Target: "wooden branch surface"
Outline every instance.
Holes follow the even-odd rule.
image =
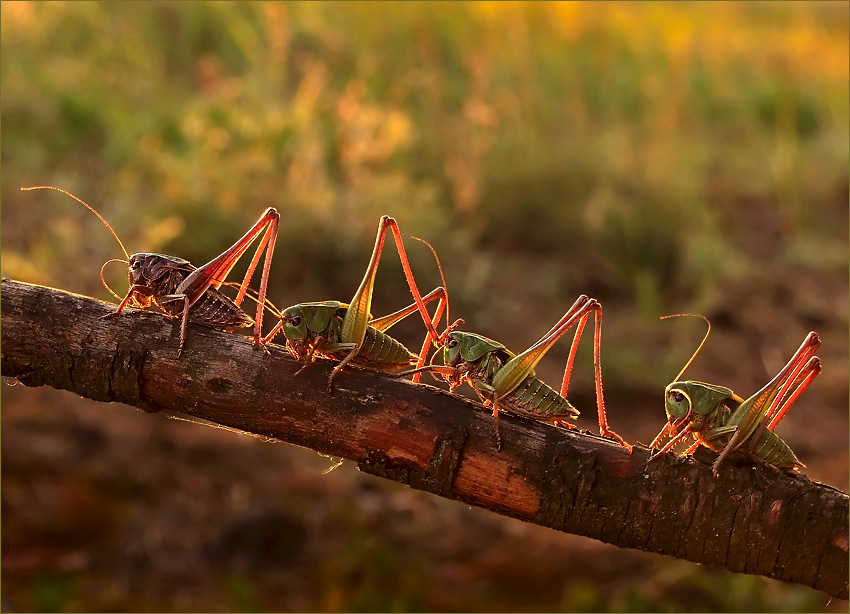
[[[848,496],[834,488],[753,464],[728,462],[715,479],[708,463],[667,455],[646,467],[647,449],[637,447],[632,454],[611,441],[501,413],[503,449],[497,452],[490,410],[432,387],[349,369],[338,378],[333,395],[325,391],[331,363],[319,361],[294,378],[300,365],[274,344],[268,354],[253,346],[247,338],[190,324],[184,356],[176,358],[180,321],[133,309],[109,321],[100,319],[115,306],[63,291],[2,279],[2,373],[29,386],[48,385],[100,401],[118,401],[150,411],[177,412],[355,461],[363,471],[512,517],[607,542],[811,586],[843,600],[848,598]]]

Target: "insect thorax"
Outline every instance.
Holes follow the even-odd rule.
[[[474,361],[468,361],[459,356],[459,360],[453,365],[466,375],[473,384],[478,383],[483,383],[488,386],[492,385],[496,373],[510,360],[511,356],[507,351],[501,350],[494,350],[486,353]]]

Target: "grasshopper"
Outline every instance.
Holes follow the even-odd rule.
[[[428,371],[442,375],[453,391],[464,382],[468,382],[485,404],[492,404],[497,446],[500,450],[502,442],[498,418],[500,409],[542,421],[561,424],[573,428],[565,419],[575,419],[580,413],[566,398],[574,360],[579,340],[590,315],[594,313],[594,359],[596,394],[600,433],[616,441],[631,450],[630,446],[617,434],[608,427],[603,394],[600,357],[601,325],[602,306],[594,299],[582,295],[552,328],[539,340],[519,355],[515,355],[500,343],[474,333],[458,331],[446,331],[443,335],[443,366],[431,364],[407,373]],[[535,377],[534,368],[555,342],[574,326],[576,330],[567,361],[560,393]]]
[[[170,317],[182,317],[177,357],[183,353],[187,327],[189,321],[213,328],[230,332],[243,327],[254,325],[253,343],[263,345],[269,340],[262,337],[262,324],[270,266],[279,225],[280,215],[274,208],[268,208],[250,230],[232,246],[211,261],[197,268],[184,259],[156,253],[137,253],[130,255],[111,226],[95,209],[68,191],[52,186],[33,186],[21,190],[50,189],[62,192],[78,201],[95,214],[114,235],[127,260],[110,260],[101,269],[101,281],[110,293],[121,301],[117,310],[103,317],[108,318],[119,315],[127,306],[145,308],[155,303]],[[219,291],[225,279],[240,258],[261,233],[262,238],[239,289],[236,299],[232,300]],[[123,299],[110,289],[103,277],[104,267],[114,261],[124,262],[128,265],[129,289]],[[248,284],[258,264],[263,248],[266,249],[256,315],[253,319],[240,308],[248,288]]]
[[[286,337],[288,350],[295,358],[304,361],[304,368],[319,355],[340,361],[328,378],[328,391],[332,390],[333,382],[340,372],[350,363],[381,371],[397,371],[414,365],[422,366],[432,342],[442,343],[446,333],[437,333],[437,326],[449,302],[445,287],[439,287],[422,297],[414,280],[397,223],[392,217],[384,216],[380,220],[375,245],[366,273],[350,303],[330,301],[297,304],[284,310],[280,320],[268,336],[269,340],[282,330]],[[406,278],[415,302],[411,305],[385,317],[373,319],[370,313],[375,278],[387,231],[392,232]],[[422,349],[418,356],[386,333],[391,326],[416,311],[420,313],[428,330]],[[428,312],[426,304],[435,300],[439,300],[433,319]],[[448,332],[459,323],[446,327]]]
[[[820,345],[818,333],[810,332],[786,365],[766,384],[748,399],[744,399],[728,388],[697,381],[678,381],[704,344],[711,329],[707,319],[708,331],[697,350],[673,382],[665,388],[665,405],[668,421],[650,445],[655,450],[666,434],[671,437],[670,441],[650,457],[649,461],[668,451],[691,433],[696,441],[685,453],[692,453],[700,444],[720,453],[711,470],[717,476],[722,462],[731,452],[740,451],[789,473],[796,473],[805,466],[796,457],[790,447],[772,431],[791,406],[821,371],[820,359],[814,355]]]

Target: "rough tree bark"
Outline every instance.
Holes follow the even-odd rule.
[[[430,387],[351,369],[338,379],[333,395],[324,391],[330,366],[322,360],[293,378],[300,366],[277,345],[268,354],[252,346],[248,338],[191,325],[183,357],[176,359],[179,323],[157,314],[132,311],[115,319],[101,320],[114,306],[90,298],[4,279],[2,283],[2,375],[16,378],[28,386],[48,385],[100,401],[118,401],[150,411],[175,411],[251,433],[266,436],[355,461],[363,471],[516,518],[625,547],[636,548],[810,586],[845,600],[848,596],[848,495],[802,476],[787,476],[767,468],[729,462],[715,479],[708,463],[668,455],[646,467],[647,449],[637,447],[631,455],[623,448],[600,438],[505,414],[501,418],[504,449],[496,451],[491,413],[479,405]]]

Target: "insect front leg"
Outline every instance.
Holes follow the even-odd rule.
[[[311,364],[315,361],[315,347],[311,346],[308,351],[304,358],[302,367],[297,370],[292,376],[297,376],[302,372]]]
[[[144,308],[150,306],[152,302],[151,295],[152,291],[150,287],[142,285],[133,284],[115,311],[101,317],[103,319],[109,319],[116,316],[122,312],[128,304],[133,307]],[[139,300],[138,296],[142,296],[144,300]]]
[[[671,427],[668,421],[664,426],[649,445],[649,449],[656,449],[665,436],[672,434]]]
[[[680,431],[671,437],[670,441],[647,459],[647,464],[656,458],[669,451],[684,438],[691,433],[690,425],[688,425]]]
[[[697,440],[690,446],[684,451],[683,455],[686,456],[692,455],[702,443],[698,440]]]

